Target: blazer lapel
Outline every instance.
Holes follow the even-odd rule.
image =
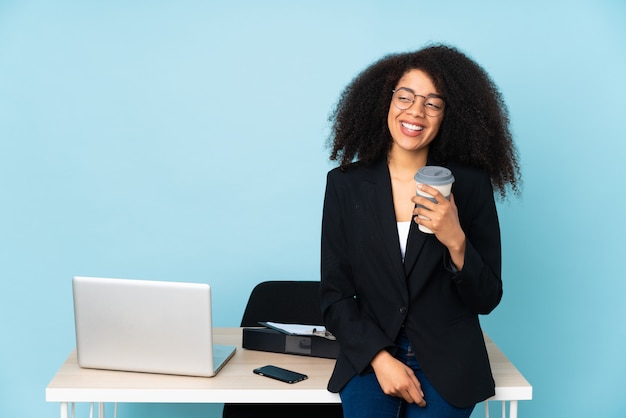
[[[434,237],[428,234],[422,232],[418,229],[418,225],[413,220],[411,223],[405,256],[404,265],[404,270],[407,278],[414,267],[419,255],[421,252],[426,241]]]
[[[411,224],[405,257],[404,266],[405,272],[408,277],[414,267],[419,255],[421,253],[425,243],[430,240],[435,239],[434,235],[425,233],[419,230],[419,226],[412,220]],[[429,155],[426,165],[434,165],[435,163]]]
[[[403,268],[398,234],[391,187],[391,180],[386,161],[382,160],[371,167],[367,180],[372,186],[369,191],[368,199],[377,219],[377,223],[387,252],[394,270],[399,277],[405,278],[405,273]]]
[[[404,279],[408,277],[413,269],[424,246],[429,240],[436,239],[433,235],[421,232],[415,222],[411,222],[404,263],[402,263],[397,225],[394,208],[390,174],[385,159],[371,166],[366,177],[366,182],[370,187],[368,199],[377,218],[377,223],[387,252],[395,272]]]

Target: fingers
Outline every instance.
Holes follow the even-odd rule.
[[[410,370],[410,376],[414,386],[417,390],[418,397],[414,397],[413,400],[416,404],[422,407],[422,408],[426,406],[426,401],[424,398],[424,392],[422,389],[422,385],[417,378],[417,377],[413,371],[414,370]]]
[[[440,192],[433,188],[426,185],[420,185],[424,188],[424,192],[432,192],[433,198],[437,200],[434,202],[430,199],[423,196],[416,195],[411,199],[416,206],[413,211],[414,220],[418,225],[422,225],[430,229],[437,235],[437,231],[442,231],[450,226],[455,227],[458,223],[458,211],[455,204],[454,197],[451,193],[448,200]]]
[[[437,189],[428,185],[424,184],[418,184],[417,186],[418,190],[430,196],[436,200],[438,202],[443,202],[447,200],[447,198],[441,194],[441,192]]]
[[[437,204],[427,201],[428,206],[422,207],[418,206],[413,210],[414,220],[418,225],[421,224],[425,226],[434,231],[438,230],[443,221],[446,217],[448,212],[447,208],[442,205]]]
[[[405,378],[397,379],[395,388],[387,394],[403,398],[408,403],[414,403],[422,407],[426,406],[426,402],[424,398],[424,394],[421,388],[421,384],[415,375],[412,369],[406,366],[403,372]]]
[[[412,370],[408,368],[407,374],[409,375],[412,385],[415,391],[412,395],[410,400],[406,401],[415,403],[421,407],[426,407],[426,402],[424,398],[424,394],[421,388],[421,385],[419,381]]]
[[[412,202],[417,205],[416,209],[418,209],[420,206],[427,209],[431,211],[438,210],[447,210],[448,206],[453,205],[453,198],[451,193],[450,200],[442,195],[438,190],[426,185],[421,185],[425,188],[429,188],[426,190],[422,190],[432,196],[432,199],[426,196],[416,195],[411,198]],[[431,200],[434,199],[435,201]]]

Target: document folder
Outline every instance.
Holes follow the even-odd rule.
[[[289,335],[274,329],[266,328],[244,328],[242,346],[244,349],[309,356],[336,359],[339,351],[339,346],[338,341],[319,336]]]

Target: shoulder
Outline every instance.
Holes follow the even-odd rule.
[[[452,188],[454,199],[459,211],[459,217],[463,226],[469,231],[469,225],[472,225],[477,217],[491,217],[495,212],[495,198],[493,189],[489,175],[483,170],[479,168],[458,164],[451,163],[447,165],[452,172],[455,178]]]
[[[487,176],[487,172],[479,168],[459,163],[454,162],[450,162],[445,166],[453,172],[453,174],[457,174],[462,177],[466,177],[470,179],[479,179]]]
[[[455,180],[453,187],[458,188],[473,190],[484,187],[491,184],[490,179],[486,171],[479,168],[461,164],[452,162],[450,162],[445,166],[451,170]]]
[[[337,167],[328,172],[327,178],[329,182],[338,183],[351,183],[358,181],[370,180],[375,182],[381,175],[385,175],[388,171],[386,164],[384,160],[380,160],[370,164],[366,164],[358,161],[350,164],[344,167]]]
[[[343,167],[340,166],[333,169],[328,172],[328,177],[337,178],[351,177],[358,176],[367,166],[359,162],[355,162]]]

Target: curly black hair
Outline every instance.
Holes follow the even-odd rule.
[[[367,164],[387,156],[393,141],[386,121],[393,91],[401,77],[410,70],[419,69],[428,74],[439,93],[444,96],[446,104],[444,117],[437,136],[429,146],[429,157],[438,164],[444,165],[448,162],[455,162],[484,169],[490,177],[493,185],[505,198],[508,185],[514,193],[518,195],[521,176],[517,153],[509,127],[508,110],[500,92],[485,70],[465,54],[451,46],[435,44],[414,52],[390,54],[373,63],[350,82],[342,93],[334,110],[329,117],[332,126],[329,144],[332,148],[330,159],[339,161],[342,169],[356,161]]]

